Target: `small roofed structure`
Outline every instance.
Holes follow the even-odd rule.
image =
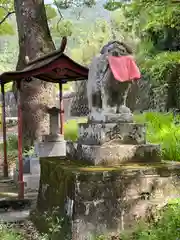
[[[8,177],[7,147],[6,127],[5,104],[5,96],[4,85],[14,80],[17,84],[19,90],[21,86],[21,81],[31,81],[33,77],[48,82],[59,83],[60,97],[60,118],[61,126],[60,133],[63,134],[64,114],[62,95],[62,85],[67,82],[72,81],[86,80],[88,77],[88,68],[84,67],[71,59],[67,56],[64,52],[67,42],[67,38],[63,37],[60,48],[44,56],[30,62],[28,56],[24,57],[27,64],[25,68],[20,71],[5,72],[0,75],[0,81],[2,96],[2,122],[3,132],[4,154],[4,177]],[[23,170],[22,145],[22,119],[20,95],[19,93],[18,102],[18,148],[19,170],[19,198],[24,198],[24,193]]]
[[[88,75],[88,68],[82,66],[76,62],[74,61],[65,54],[63,52],[61,47],[60,49],[59,49],[41,57],[33,61],[29,61],[29,62],[26,60],[27,64],[25,68],[20,71],[5,72],[0,75],[0,84],[5,84],[12,81],[16,81],[18,82],[24,79],[35,77],[41,80],[49,82],[56,83],[72,81],[87,79]],[[26,59],[29,58],[26,55]]]

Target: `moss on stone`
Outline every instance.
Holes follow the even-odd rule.
[[[32,215],[32,219],[36,225],[38,229],[42,232],[47,232],[49,228],[49,224],[46,219],[44,215],[45,212],[48,212],[52,218],[54,209],[58,208],[57,214],[59,218],[63,218],[61,229],[61,234],[66,234],[64,233],[70,232],[70,224],[68,224],[70,220],[66,214],[65,203],[67,203],[67,199],[74,199],[75,194],[75,190],[77,186],[77,182],[85,184],[85,188],[89,189],[93,186],[97,186],[94,188],[99,188],[99,182],[102,183],[107,182],[107,184],[117,180],[118,179],[126,179],[127,176],[129,179],[133,179],[140,175],[155,175],[166,177],[168,177],[177,173],[179,176],[180,170],[180,164],[178,163],[173,164],[172,162],[167,163],[163,162],[154,164],[130,164],[111,167],[93,166],[88,165],[81,162],[64,160],[65,159],[53,158],[47,159],[40,159],[41,169],[40,187],[38,196],[37,207],[34,215]],[[57,239],[61,239],[59,234]]]

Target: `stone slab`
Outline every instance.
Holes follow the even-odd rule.
[[[40,158],[49,157],[62,157],[66,156],[66,141],[62,140],[64,141],[50,141],[52,142],[48,141],[40,142],[38,147],[39,155]]]
[[[64,141],[64,135],[58,134],[51,134],[49,135],[43,135],[42,137],[42,141],[45,142],[59,142]]]
[[[30,163],[30,173],[33,174],[39,174],[40,176],[40,164],[38,156],[37,158],[33,157],[35,158],[31,158]]]
[[[161,152],[160,145],[151,144],[131,145],[123,145],[106,143],[100,146],[96,145],[84,145],[78,144],[77,147],[77,151],[76,158],[73,158],[82,161],[92,163],[90,164],[94,165],[113,166],[126,163],[149,163],[160,162],[161,160]]]
[[[40,175],[38,174],[25,174],[23,175],[25,190],[27,189],[32,190],[38,190],[39,188]]]
[[[24,221],[28,219],[30,214],[30,210],[25,210],[21,211],[12,211],[8,212],[0,213],[0,222],[3,223],[7,223],[20,222]]]
[[[133,114],[129,112],[125,113],[118,113],[120,114],[116,113],[117,114],[109,113],[110,114],[106,113],[102,113],[104,114],[100,113],[98,114],[90,115],[88,119],[88,123],[116,123],[120,122],[125,123],[129,123],[127,122],[132,123],[133,121]]]
[[[84,123],[80,123],[79,126],[78,138],[78,142],[81,144],[90,145],[101,145],[107,142],[111,141],[115,141],[121,144],[145,144],[146,142],[146,131],[145,126],[144,124],[130,123],[107,123],[101,124],[103,123],[96,124]]]

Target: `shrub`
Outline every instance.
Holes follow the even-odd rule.
[[[7,149],[8,163],[11,165],[15,163],[18,155],[18,140],[16,135],[12,134],[8,136],[7,145]],[[2,153],[3,151],[3,144],[0,144],[0,149]]]
[[[180,238],[180,201],[179,199],[175,199],[175,201],[171,201],[164,210],[161,214],[159,221],[152,223],[146,224],[139,224],[133,233],[128,234],[126,233],[122,234],[121,238],[119,239],[124,240],[179,240]]]
[[[76,141],[78,136],[78,123],[83,123],[87,122],[87,119],[85,118],[81,118],[77,121],[78,120],[70,120],[65,123],[65,139],[68,140]]]
[[[5,224],[0,224],[0,239],[3,240],[24,240],[22,236],[16,231],[18,230],[16,230],[10,226],[4,225]]]
[[[144,123],[143,122],[147,124],[147,140],[151,143],[157,144],[161,144],[162,152],[162,159],[167,160],[180,161],[180,126],[179,128],[180,121],[180,117],[179,115],[175,116],[171,113],[166,114],[154,112],[148,112],[150,113],[146,113],[139,115],[134,116],[136,122],[140,123]]]

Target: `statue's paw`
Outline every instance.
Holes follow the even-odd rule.
[[[119,113],[127,114],[131,114],[131,110],[127,107],[124,105],[123,105],[119,107],[118,110]]]

